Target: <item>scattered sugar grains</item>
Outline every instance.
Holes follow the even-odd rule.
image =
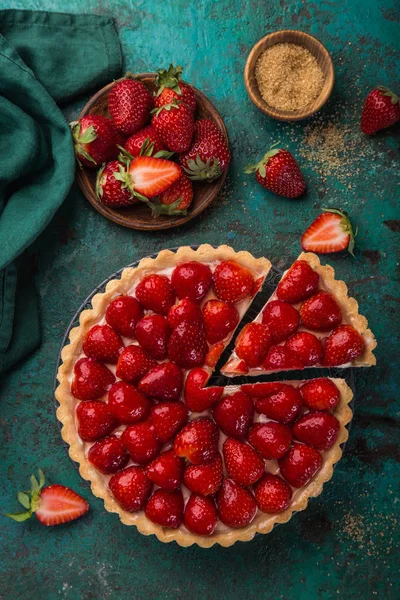
[[[255,68],[255,76],[261,95],[269,105],[279,110],[292,111],[302,109],[311,103],[320,93],[324,83],[324,75],[315,58],[306,48],[293,43],[279,43],[269,47],[259,56]]]

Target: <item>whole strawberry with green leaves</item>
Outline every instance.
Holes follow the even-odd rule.
[[[123,139],[121,134],[117,131],[113,122],[108,118],[101,115],[87,115],[77,121],[70,122],[70,126],[74,141],[74,147],[77,160],[80,166],[94,168],[98,167],[103,163],[111,160],[117,157],[119,150],[116,144],[123,144]]]
[[[163,69],[159,69],[155,79],[155,83],[158,89],[155,95],[155,106],[158,108],[170,103],[175,100],[180,100],[194,113],[196,110],[196,96],[192,87],[181,80],[183,69],[181,66],[174,67],[172,63],[167,70]]]
[[[378,86],[370,92],[365,101],[361,117],[361,128],[364,133],[368,135],[374,134],[378,131],[391,126],[400,120],[400,98],[384,86]]]
[[[257,182],[267,189],[279,195],[289,198],[297,198],[305,192],[306,188],[306,183],[298,165],[291,153],[285,149],[272,147],[263,157],[258,163],[245,167],[244,171],[246,174],[255,173]]]
[[[179,161],[188,177],[193,180],[211,182],[221,176],[223,172],[227,170],[231,159],[228,143],[224,135],[216,123],[210,119],[201,119],[195,122],[195,129],[191,147],[185,152],[180,154]]]

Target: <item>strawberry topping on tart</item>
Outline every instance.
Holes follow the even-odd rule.
[[[136,524],[141,531],[187,544],[208,539],[223,543],[227,534],[234,531],[249,532],[236,539],[250,539],[257,531],[268,532],[279,519],[287,520],[294,511],[304,508],[310,496],[319,493],[341,454],[340,445],[346,440],[352,394],[344,380],[327,378],[221,386],[207,385],[215,365],[269,272],[270,262],[223,247],[216,249],[202,245],[198,251],[159,254],[163,259],[143,262],[143,267],[124,271],[119,285],[117,281],[94,301],[95,310],[83,312],[78,333],[63,351],[63,364],[59,370],[58,415],[64,425],[63,437],[70,445],[84,477],[91,480],[97,495],[104,498],[107,509],[118,513],[125,524]],[[252,375],[264,371],[353,362],[369,349],[368,330],[357,331],[341,298],[314,265],[301,257],[280,283],[277,290],[255,321],[245,326],[237,338],[234,360]]]

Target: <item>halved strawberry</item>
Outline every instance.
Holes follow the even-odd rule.
[[[91,358],[81,358],[74,364],[74,378],[71,385],[71,391],[74,397],[81,400],[94,400],[99,398],[107,392],[115,381],[115,377],[111,371],[104,365]]]
[[[106,321],[119,335],[130,338],[134,338],[136,324],[144,315],[143,309],[137,299],[126,295],[121,295],[112,300],[108,306],[106,312]]]
[[[187,529],[193,533],[199,535],[211,535],[217,524],[218,515],[213,498],[201,496],[193,493],[186,504],[184,516],[184,523]]]
[[[238,357],[244,360],[249,367],[257,367],[261,366],[266,357],[271,344],[271,335],[268,326],[257,322],[252,322],[244,326],[237,338],[235,348],[236,353]]]
[[[136,289],[136,296],[137,298],[144,308],[163,315],[167,315],[171,306],[174,304],[175,298],[175,294],[170,281],[165,275],[152,274],[146,276],[141,280]]]
[[[299,359],[304,366],[311,366],[321,362],[321,360],[323,353],[323,348],[319,339],[314,335],[305,331],[301,331],[292,335],[285,343],[285,349],[289,351],[293,355]]]
[[[184,475],[184,484],[191,491],[204,496],[213,495],[218,491],[222,483],[223,475],[223,467],[221,455],[219,453],[214,459],[206,463],[195,465],[189,465],[186,469]]]
[[[275,514],[283,511],[289,506],[292,496],[292,491],[289,485],[282,478],[277,475],[267,473],[259,480],[255,486],[254,491],[255,498],[257,505],[261,511],[270,514]]]
[[[334,329],[326,340],[325,345],[325,351],[323,359],[323,366],[337,366],[345,364],[359,357],[363,354],[365,347],[364,339],[356,329],[349,325],[340,325]]]
[[[254,416],[254,407],[252,399],[242,391],[239,390],[232,394],[224,396],[215,406],[213,410],[213,416],[220,430],[228,436],[234,437],[240,439],[246,437]]]
[[[82,497],[72,490],[60,484],[56,484],[44,487],[45,479],[42,469],[38,469],[39,475],[39,483],[34,475],[31,476],[31,488],[29,492],[18,492],[18,500],[26,510],[18,513],[6,513],[7,516],[18,522],[22,522],[28,519],[34,514],[41,523],[47,526],[52,526],[62,524],[76,519],[85,514],[89,509],[89,505]]]
[[[264,474],[264,462],[260,455],[249,445],[233,438],[228,437],[223,444],[223,452],[226,470],[229,476],[238,484],[246,487],[255,483]]]
[[[123,381],[117,381],[111,388],[108,394],[108,408],[110,412],[119,423],[130,424],[146,419],[149,415],[151,407],[151,402],[145,395],[132,385]]]
[[[233,481],[229,479],[225,479],[217,497],[217,501],[220,519],[223,523],[229,527],[237,528],[246,526],[253,520],[257,510],[257,506],[253,496],[250,492]]]
[[[177,364],[180,368],[189,368],[203,366],[208,348],[203,329],[183,321],[171,334],[168,344],[168,357]]]
[[[340,400],[340,391],[333,381],[327,378],[317,378],[304,383],[300,388],[300,392],[304,403],[308,408],[316,410],[330,410],[336,407]]]
[[[335,416],[327,412],[311,411],[303,416],[293,425],[293,434],[298,440],[307,444],[319,450],[327,450],[335,444],[340,430],[340,424],[338,420]]]
[[[181,402],[159,402],[157,405],[153,406],[150,416],[150,420],[154,427],[160,441],[164,443],[173,438],[177,432],[181,430],[186,423],[188,418],[188,411],[185,405]]]
[[[125,347],[120,356],[117,365],[116,376],[129,383],[138,383],[140,379],[144,377],[151,368],[157,364],[150,356],[149,357],[139,345],[130,345]]]
[[[157,457],[146,467],[145,472],[147,476],[153,483],[162,488],[168,490],[179,489],[183,478],[184,466],[184,460],[181,458],[175,455],[172,449],[170,449],[162,453]]]
[[[183,375],[181,370],[175,363],[168,361],[153,367],[139,382],[139,387],[147,396],[163,400],[177,400],[180,396],[183,385]]]
[[[286,453],[290,446],[292,439],[292,434],[289,427],[281,423],[271,421],[266,423],[255,423],[251,428],[249,434],[249,443],[260,453],[262,457],[269,460],[281,458]]]
[[[353,228],[346,212],[336,209],[323,208],[324,212],[319,215],[306,230],[301,238],[301,245],[304,251],[314,252],[324,254],[342,251],[347,248],[349,252],[353,255],[355,241],[354,239],[357,232],[353,232]]]
[[[108,474],[115,473],[125,467],[129,460],[129,454],[119,438],[114,435],[110,436],[95,442],[90,448],[88,454],[88,461],[99,471],[104,474]]]
[[[199,328],[203,327],[203,318],[201,310],[198,305],[187,298],[184,298],[170,308],[168,315],[168,322],[171,328],[174,329],[184,322],[188,323]]]
[[[255,408],[256,412],[266,415],[269,418],[284,424],[288,424],[294,420],[299,415],[302,405],[302,399],[299,390],[288,384],[282,384],[282,386],[278,391],[270,393],[264,397],[255,399]]]
[[[289,303],[278,300],[273,300],[267,304],[262,313],[262,323],[268,326],[272,339],[275,344],[283,341],[298,330],[300,322],[300,316],[298,311]]]
[[[83,351],[89,358],[93,358],[101,362],[112,363],[116,364],[121,353],[124,347],[121,339],[117,333],[108,325],[95,325],[86,333],[83,343]]]
[[[146,464],[156,457],[160,449],[160,443],[153,424],[149,421],[144,421],[133,425],[129,425],[123,432],[120,439],[129,452],[133,461],[140,464]]]
[[[153,522],[164,527],[170,527],[175,529],[179,527],[183,520],[184,504],[183,496],[181,490],[168,491],[163,489],[158,489],[153,494],[148,501],[145,510],[146,517]]]
[[[135,332],[137,340],[145,352],[154,359],[160,360],[167,357],[167,347],[170,330],[167,320],[164,316],[157,314],[148,314],[137,323]]]
[[[199,418],[188,423],[177,435],[174,442],[174,451],[177,456],[183,457],[193,464],[200,464],[213,459],[218,454],[218,448],[219,430],[213,421],[208,418]]]
[[[144,506],[151,492],[153,485],[151,481],[146,477],[143,467],[135,466],[130,466],[114,474],[109,481],[109,487],[115,499],[122,508],[129,512],[135,512],[141,510]]]
[[[305,444],[294,442],[289,450],[284,457],[279,460],[279,465],[281,474],[290,485],[294,487],[301,487],[307,484],[320,468],[322,464],[322,457],[318,451]]]
[[[219,400],[223,392],[223,387],[216,386],[210,387],[205,387],[209,377],[209,374],[204,370],[200,368],[195,368],[188,372],[185,384],[185,402],[188,409],[193,412],[202,412],[210,408],[213,404]]]
[[[320,291],[309,298],[301,305],[300,310],[301,319],[303,326],[309,329],[317,331],[329,331],[340,324],[342,320],[342,312],[340,307],[333,295],[324,291]]]
[[[234,305],[217,299],[211,299],[204,304],[203,309],[203,315],[206,338],[210,344],[214,344],[223,340],[235,329],[239,321],[239,314]]]
[[[284,346],[275,345],[270,348],[263,364],[263,369],[271,371],[289,370],[296,369],[303,369],[304,366],[298,355],[292,353],[289,349]]]
[[[212,282],[212,273],[209,266],[195,261],[190,261],[181,264],[176,267],[173,272],[171,278],[172,285],[179,299],[187,298],[194,302],[198,303],[204,298],[211,286]]]
[[[290,268],[284,275],[277,287],[276,291],[278,299],[293,304],[297,303],[311,296],[317,291],[319,282],[319,276],[317,272],[313,270],[309,263],[303,260],[296,260]]]
[[[229,260],[220,263],[216,268],[213,275],[214,283],[214,290],[217,297],[221,300],[228,302],[235,303],[240,301],[247,297],[252,295],[253,291],[254,281],[253,276],[248,269],[234,261]]]
[[[169,160],[159,158],[144,156],[140,156],[130,162],[128,168],[128,174],[130,178],[129,187],[135,192],[144,197],[139,199],[145,200],[154,197],[160,194],[178,180],[181,175],[181,169],[177,164]]]
[[[81,439],[88,442],[97,440],[103,438],[111,433],[117,427],[118,423],[117,421],[110,412],[107,404],[101,401],[88,401],[79,403],[76,409],[76,415],[78,427],[78,433]]]

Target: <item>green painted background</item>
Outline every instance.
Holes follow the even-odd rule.
[[[111,14],[116,18],[127,70],[149,71],[172,62],[186,65],[186,78],[209,96],[226,120],[234,156],[227,183],[220,197],[201,217],[184,227],[163,233],[145,234],[121,228],[98,215],[76,189],[29,252],[41,296],[44,338],[42,347],[0,384],[0,512],[16,508],[16,488],[23,487],[37,464],[43,467],[50,481],[68,484],[90,501],[91,513],[75,524],[47,530],[34,520],[22,525],[0,518],[0,598],[11,599],[197,599],[261,599],[399,598],[399,427],[399,376],[395,366],[399,345],[398,241],[400,228],[398,143],[400,126],[368,139],[359,132],[358,120],[363,97],[375,83],[400,87],[399,49],[399,14],[397,0],[296,1],[174,0],[153,1],[3,0],[0,8],[23,8]],[[278,267],[283,258],[294,259],[300,251],[299,236],[323,206],[338,206],[348,210],[359,229],[357,258],[334,256],[330,259],[339,277],[346,280],[378,338],[378,368],[358,374],[356,412],[347,449],[323,495],[311,502],[308,510],[266,536],[226,549],[184,549],[139,535],[135,529],[122,526],[115,515],[108,514],[77,474],[62,445],[53,413],[52,385],[55,360],[64,330],[77,307],[96,284],[125,264],[162,248],[185,244],[228,242],[236,248],[267,255]],[[321,38],[333,55],[337,80],[331,101],[315,120],[294,125],[278,124],[257,111],[246,95],[242,75],[245,59],[252,45],[267,32],[286,27],[304,30]],[[244,165],[260,156],[275,140],[296,154],[310,186],[306,198],[294,202],[272,196],[241,172]],[[333,168],[307,156],[306,134],[320,123],[332,123],[345,133],[345,146],[339,155],[342,166]],[[83,104],[83,100],[65,115],[71,121]]]

